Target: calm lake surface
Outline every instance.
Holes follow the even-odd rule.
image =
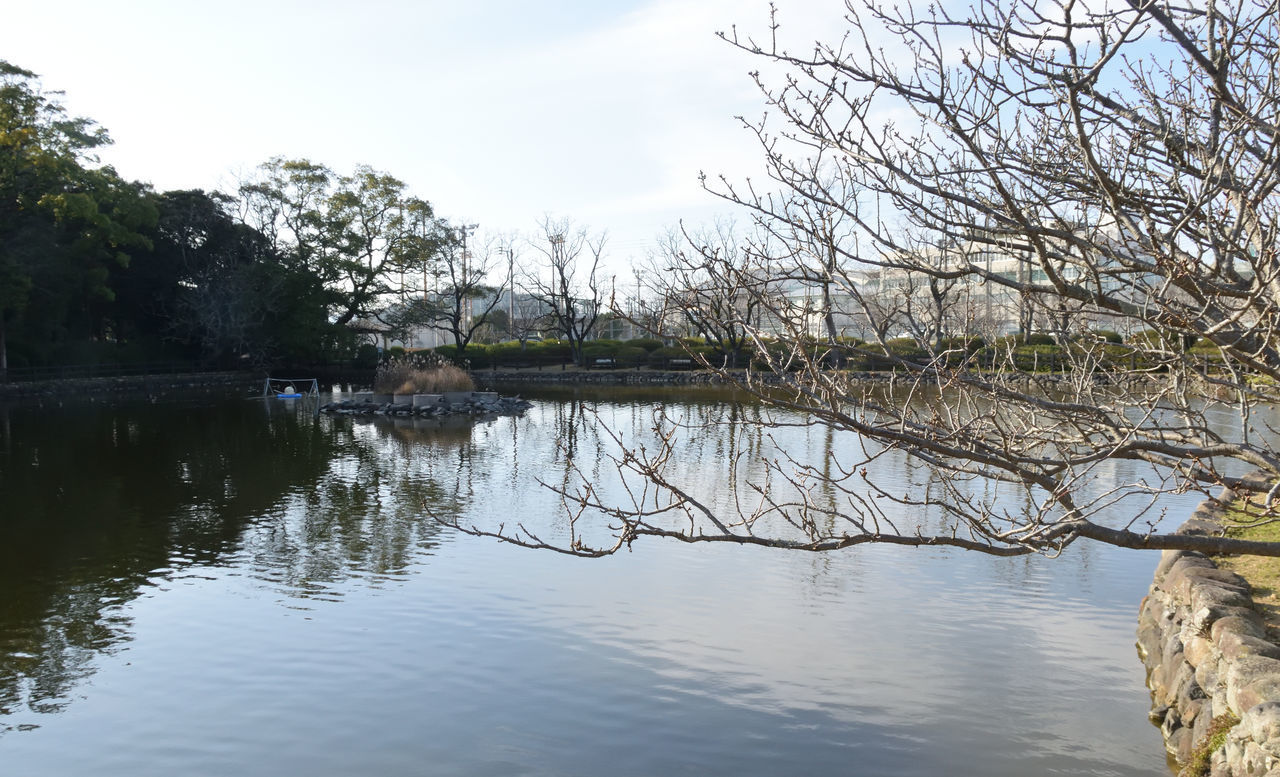
[[[561,482],[570,463],[604,477],[593,414],[629,435],[644,435],[655,398],[645,394],[608,399],[565,394],[544,396],[525,416],[463,426],[318,417],[304,403],[218,398],[0,408],[0,775],[30,775],[826,775],[1167,775],[1134,647],[1137,609],[1159,555],[1080,544],[1058,558],[998,559],[942,549],[863,548],[827,555],[645,541],[615,557],[591,561],[517,548],[444,529],[427,516],[431,511],[485,526],[522,521],[555,534],[565,522],[557,497],[537,481]],[[702,495],[719,502],[730,478],[750,480],[771,443],[732,425],[690,437],[678,453],[681,467]],[[778,430],[785,444],[821,461],[855,444],[814,428]],[[661,400],[696,421],[756,414],[711,394],[677,400]],[[920,475],[900,458],[878,462],[910,489]],[[1187,496],[1166,501],[1172,529],[1198,500]]]

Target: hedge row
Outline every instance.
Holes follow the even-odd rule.
[[[668,369],[697,368],[699,357],[714,365],[747,366],[765,370],[771,361],[778,366],[798,365],[807,359],[820,359],[832,367],[873,371],[892,369],[900,360],[919,363],[941,358],[950,366],[969,365],[978,369],[989,369],[1002,364],[1028,371],[1064,371],[1088,352],[1116,366],[1139,368],[1158,367],[1158,359],[1148,354],[1151,350],[1186,351],[1195,359],[1212,365],[1221,359],[1215,349],[1198,346],[1188,349],[1182,341],[1171,343],[1153,333],[1140,333],[1124,345],[1115,333],[1100,331],[1088,339],[1060,345],[1047,335],[1011,336],[988,342],[979,337],[944,338],[936,357],[909,337],[887,340],[884,348],[847,337],[835,347],[821,341],[771,343],[763,354],[751,350],[728,354],[698,338],[683,338],[679,345],[664,346],[661,340],[646,338],[627,340],[594,340],[583,347],[583,365],[589,368],[646,368]],[[459,357],[456,346],[439,346],[434,352],[472,369],[556,366],[572,363],[572,350],[566,340],[544,340],[525,343],[470,344]]]

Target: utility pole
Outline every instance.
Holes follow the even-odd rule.
[[[468,224],[460,227],[459,231],[461,235],[462,248],[461,259],[461,281],[460,288],[468,291],[468,295],[461,303],[462,313],[465,318],[465,326],[469,328],[473,325],[472,319],[473,315],[473,301],[470,296],[471,280],[469,276],[469,254],[467,246],[469,234],[473,232],[478,228],[479,224]],[[459,285],[459,279],[454,279],[455,286],[453,293],[458,295]]]
[[[516,329],[515,322],[515,312],[514,297],[515,293],[514,280],[514,251],[509,243],[507,249],[509,268],[508,293],[509,297],[508,314],[508,334],[514,338]]]

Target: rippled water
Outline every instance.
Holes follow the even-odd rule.
[[[1058,559],[999,559],[935,549],[864,548],[821,556],[745,548],[641,542],[630,552],[596,562],[531,551],[454,533],[429,520],[430,511],[485,525],[522,520],[553,533],[564,524],[561,506],[537,480],[558,481],[572,464],[601,474],[592,410],[618,429],[645,428],[651,397],[612,402],[546,398],[525,415],[475,426],[317,417],[301,404],[239,400],[11,408],[0,413],[0,773],[7,775],[422,775],[1167,774],[1159,732],[1145,721],[1148,699],[1133,646],[1136,612],[1157,556],[1081,545]],[[731,475],[750,480],[769,443],[736,430],[737,437],[699,435],[680,450],[682,471],[714,501]],[[848,441],[803,428],[779,433],[817,458],[836,455]],[[664,402],[703,420],[737,412],[716,398],[675,402]],[[917,475],[901,460],[886,460],[909,486]],[[1175,516],[1190,508],[1185,500],[1166,505]]]

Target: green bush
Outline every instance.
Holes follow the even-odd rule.
[[[655,338],[634,338],[624,342],[624,345],[630,347],[637,347],[642,349],[647,352],[651,352],[663,347],[662,340]]]
[[[614,358],[619,347],[616,341],[602,341],[598,340],[584,344],[582,351],[583,358],[589,362],[594,359],[599,358]]]
[[[1046,333],[1033,333],[1029,334],[1019,334],[1007,335],[997,339],[992,344],[995,348],[1003,350],[1031,346],[1048,346],[1057,345],[1054,337]]]
[[[642,347],[624,344],[617,349],[615,357],[620,366],[636,366],[645,363],[648,357],[648,352]]]
[[[942,338],[940,344],[940,350],[949,351],[963,351],[969,353],[976,353],[986,346],[985,340],[979,336],[954,336],[950,337]]]
[[[487,346],[490,364],[497,366],[506,366],[520,363],[529,359],[527,352],[523,349],[518,341],[508,341]]]
[[[1184,351],[1192,347],[1196,340],[1195,335],[1184,335],[1159,331],[1154,329],[1148,329],[1134,334],[1128,338],[1127,343],[1135,347],[1153,350],[1161,350]]]
[[[467,363],[470,368],[475,369],[489,368],[493,363],[490,347],[484,344],[472,342],[468,344],[458,357]]]
[[[1015,349],[1014,362],[1018,369],[1030,371],[1035,370],[1040,371],[1061,370],[1069,365],[1067,348],[1055,345],[1036,344],[1021,346]]]
[[[572,360],[572,350],[567,341],[556,340],[552,339],[529,344],[528,353],[537,361],[544,363],[565,363]]]
[[[894,338],[886,341],[885,345],[892,356],[904,358],[917,358],[924,355],[925,351],[918,344],[914,338],[906,337]]]

